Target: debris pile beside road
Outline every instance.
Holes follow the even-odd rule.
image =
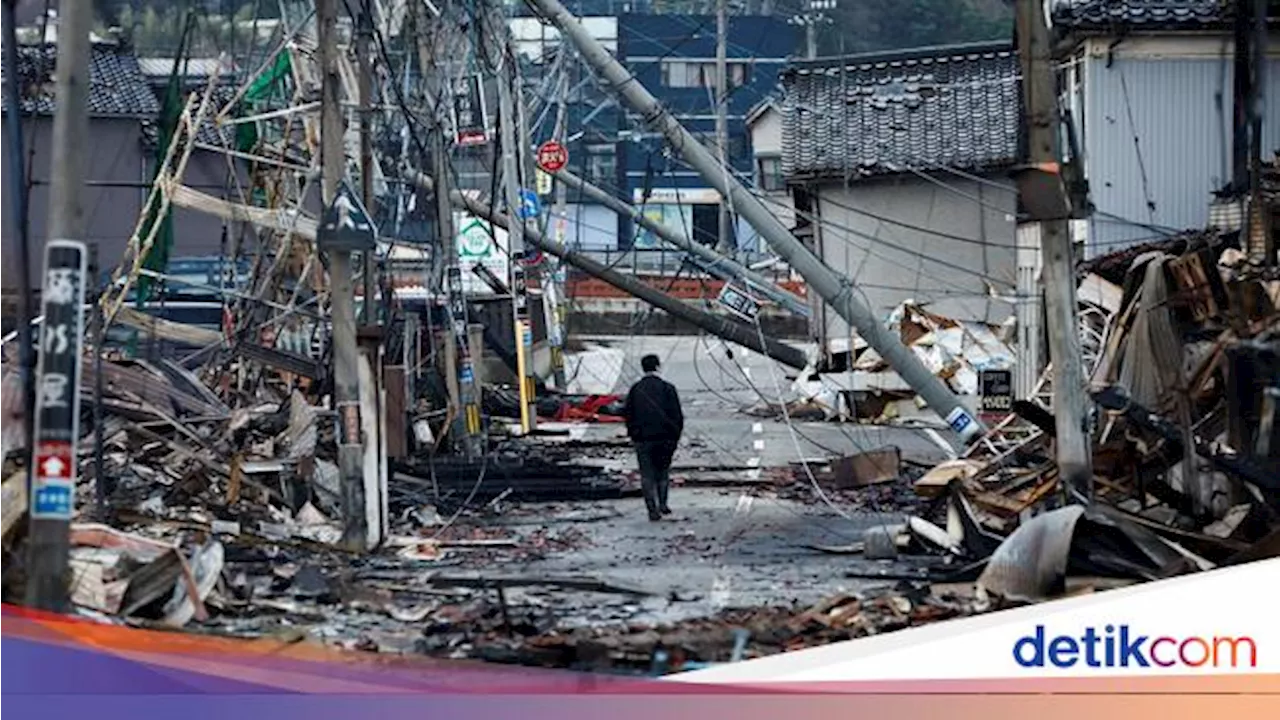
[[[1081,298],[1111,297],[1112,312],[1103,324],[1081,329],[1100,341],[1089,379],[1095,407],[1094,477],[1091,489],[1063,488],[1054,459],[1054,417],[1049,408],[1051,370],[1046,370],[1035,397],[1016,401],[1013,413],[956,458],[933,467],[913,483],[920,497],[946,501],[946,525],[933,545],[986,564],[977,588],[994,597],[1026,601],[1059,596],[1069,575],[1093,575],[1147,580],[1280,554],[1280,337],[1280,284],[1214,235],[1197,234],[1105,257],[1084,265]],[[1082,325],[1096,320],[1082,312]]]

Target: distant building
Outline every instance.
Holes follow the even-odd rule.
[[[776,99],[766,98],[748,111],[745,121],[753,157],[753,182],[767,208],[774,212],[787,227],[794,227],[796,221],[793,202],[782,171],[782,124],[783,116]]]
[[[716,22],[714,16],[688,15],[622,15],[619,20],[619,59],[682,124],[708,148],[715,149]],[[626,127],[620,129],[617,145],[618,184],[633,202],[670,225],[687,228],[696,240],[715,245],[719,234],[719,194],[664,146],[664,139],[645,128],[638,114],[628,111]],[[728,161],[735,175],[749,183],[755,170],[745,118],[749,110],[776,88],[781,71],[794,54],[799,40],[797,29],[781,16],[736,15],[728,17],[727,70]],[[646,233],[633,233],[629,220],[619,222],[619,248],[626,249],[633,239],[642,247],[659,244]],[[738,221],[734,228],[738,248],[752,250],[761,244],[746,222]]]
[[[862,55],[797,63],[783,74],[781,169],[801,212],[798,232],[828,265],[849,278],[855,291],[882,320],[907,299],[934,313],[959,320],[999,323],[1011,316],[1013,304],[992,294],[1011,296],[1015,280],[1016,191],[1006,174],[1021,155],[1020,65],[1009,43],[985,43]],[[847,350],[852,330],[817,298],[814,334],[832,352]]]
[[[85,242],[98,243],[101,265],[119,260],[145,203],[151,151],[146,145],[146,127],[155,121],[160,105],[141,73],[135,57],[117,46],[97,44],[92,47],[89,100],[89,137],[83,145],[87,186],[82,189],[82,205],[87,221]],[[33,284],[38,288],[47,231],[53,115],[55,105],[53,73],[56,50],[54,45],[19,46],[18,73],[21,83],[20,111],[23,118],[23,140],[30,158],[27,182],[30,188],[27,210]],[[15,216],[6,192],[3,216],[6,255],[11,249],[10,238],[16,237]],[[6,294],[16,289],[18,264],[5,261],[2,281]],[[13,110],[5,99],[3,123],[13,122]],[[5,163],[3,183],[8,184],[10,167]]]
[[[609,92],[599,87],[591,71],[575,61],[570,64],[567,141],[571,170],[612,191],[653,218],[685,230],[704,243],[717,242],[720,195],[673,153],[660,135],[645,127],[643,120]],[[645,13],[648,3],[596,2],[582,5],[582,24],[689,130],[713,151],[715,147],[715,16]],[[736,177],[752,185],[755,171],[746,119],[749,110],[776,88],[780,72],[796,49],[799,32],[782,17],[739,15],[729,17],[727,56],[729,91],[727,110],[730,162]],[[575,193],[568,194],[566,242],[598,255],[634,251],[634,263],[673,270],[681,264],[681,253],[662,253],[662,244],[631,222],[594,203],[579,202]],[[526,86],[539,86],[541,73],[553,66],[560,39],[556,30],[531,17],[515,17],[510,24],[521,56],[533,66],[526,73]],[[740,220],[735,226],[739,247],[755,248],[761,245],[748,225]],[[481,159],[462,181],[486,181],[489,166]],[[551,121],[546,119],[532,143],[550,138]],[[555,86],[548,88],[548,99],[554,99]]]
[[[1091,257],[1178,230],[1208,226],[1212,194],[1230,183],[1232,172],[1233,80],[1232,3],[1209,0],[1053,0],[1052,25],[1058,39],[1060,73],[1065,105],[1069,107],[1094,210],[1091,218],[1075,223],[1074,239],[1085,244]],[[1264,160],[1280,148],[1280,48],[1273,38],[1266,52],[1263,118]],[[1270,2],[1272,32],[1280,14]]]
[[[86,218],[86,242],[98,245],[100,271],[107,272],[120,262],[145,206],[155,163],[158,119],[166,79],[148,78],[134,53],[117,44],[95,43],[91,50],[88,141],[84,143],[86,184],[82,191],[82,205]],[[48,44],[19,46],[19,68],[24,143],[30,156],[27,213],[33,277],[37,288],[47,234],[53,111],[57,107],[53,74],[56,47]],[[204,213],[175,207],[173,258],[222,255],[224,221]],[[236,182],[228,182],[228,160],[218,152],[196,150],[189,161],[182,181],[188,186],[224,199],[234,197]],[[17,287],[17,264],[5,262],[2,284],[7,295]],[[4,231],[7,246],[16,231],[7,193],[4,197]],[[197,138],[208,145],[222,146],[216,131],[206,122]],[[11,122],[12,114],[6,98],[3,123]],[[9,183],[9,165],[4,164],[4,183]]]

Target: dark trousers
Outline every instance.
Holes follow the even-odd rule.
[[[668,495],[670,479],[669,471],[677,445],[677,441],[640,441],[635,443],[638,462],[642,480],[642,489],[649,516],[656,516],[668,506]]]

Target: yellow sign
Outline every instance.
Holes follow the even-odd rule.
[[[536,194],[544,196],[552,193],[553,179],[551,175],[539,169],[535,170],[536,176]]]

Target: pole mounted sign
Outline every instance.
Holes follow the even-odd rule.
[[[323,251],[369,251],[376,247],[377,229],[359,198],[347,182],[343,181],[329,206],[324,211],[317,233],[317,244]]]
[[[557,141],[551,140],[542,144],[537,151],[537,165],[544,171],[548,173],[555,173],[565,168],[568,163],[568,152],[565,146]]]
[[[76,471],[76,454],[74,450],[79,428],[80,383],[85,287],[87,272],[87,250],[84,243],[67,240],[50,240],[47,245],[42,301],[44,322],[36,380],[34,464],[29,510],[32,518],[70,521],[72,517]]]
[[[757,319],[762,305],[749,295],[730,284],[726,283],[723,287],[719,297],[719,302],[734,314],[749,322],[753,322]]]

